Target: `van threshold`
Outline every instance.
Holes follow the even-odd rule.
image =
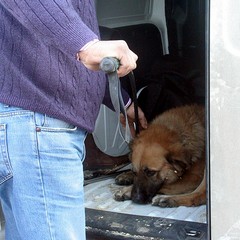
[[[166,239],[170,240],[171,239],[175,240],[179,239],[194,240],[207,240],[207,224],[194,222],[183,221],[163,218],[157,217],[149,217],[136,215],[132,215],[126,214],[87,208],[86,211],[86,217],[87,239],[92,240],[99,239],[97,240],[113,239],[111,240],[120,239],[126,239],[130,240],[141,239],[145,240]]]

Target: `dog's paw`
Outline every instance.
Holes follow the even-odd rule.
[[[133,172],[131,171],[127,171],[129,172],[124,172],[119,175],[115,178],[115,183],[118,185],[123,185],[127,186],[133,184],[134,176]]]
[[[114,198],[116,201],[120,201],[131,200],[131,194],[132,186],[127,186],[129,187],[124,187],[119,190],[114,194]]]
[[[169,208],[174,207],[178,207],[178,203],[175,201],[173,197],[169,196],[160,195],[156,195],[152,200],[152,205],[162,207],[164,208],[169,207]]]

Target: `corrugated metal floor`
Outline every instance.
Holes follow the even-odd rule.
[[[130,201],[118,202],[113,199],[113,195],[116,190],[121,187],[116,185],[114,182],[114,177],[107,179],[101,181],[89,184],[85,186],[85,207],[88,208],[93,209],[110,211],[120,213],[130,214],[144,216],[157,217],[189,221],[193,222],[206,223],[206,207],[205,205],[198,207],[189,207],[167,208],[161,208],[156,206],[135,204]],[[4,240],[4,224],[2,223],[2,227],[0,231],[0,240]]]
[[[206,207],[205,205],[198,207],[189,207],[167,208],[162,208],[148,204],[149,205],[143,205],[135,204],[130,201],[118,202],[113,199],[113,195],[116,190],[121,187],[116,185],[114,182],[114,178],[103,180],[102,181],[89,184],[85,186],[85,207],[92,209],[104,210],[109,211],[130,214],[146,216],[167,218],[179,220],[182,220],[195,222],[206,223]]]

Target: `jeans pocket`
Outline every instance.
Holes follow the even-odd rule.
[[[10,162],[8,153],[6,132],[7,132],[6,124],[0,124],[0,184],[12,177],[12,168]]]
[[[77,131],[77,127],[63,121],[55,118],[50,117],[46,115],[38,113],[35,113],[35,120],[36,128],[38,131],[53,132],[75,132]]]

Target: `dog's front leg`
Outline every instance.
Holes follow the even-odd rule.
[[[189,207],[194,206],[198,206],[204,204],[206,204],[206,173],[204,170],[204,177],[202,181],[198,187],[193,192],[184,194],[176,195],[156,195],[152,200],[152,205],[163,207],[170,207],[187,206]]]
[[[130,170],[126,172],[124,172],[118,175],[115,179],[115,183],[118,185],[123,185],[128,186],[133,184],[134,178],[134,173]]]
[[[197,192],[193,192],[193,193],[178,195],[156,195],[152,200],[152,205],[156,206],[165,207],[174,207],[185,206],[189,207],[198,206],[206,203],[206,193],[202,192],[203,193]]]
[[[116,201],[120,201],[131,200],[132,185],[124,187],[123,187],[115,193],[114,198]]]

